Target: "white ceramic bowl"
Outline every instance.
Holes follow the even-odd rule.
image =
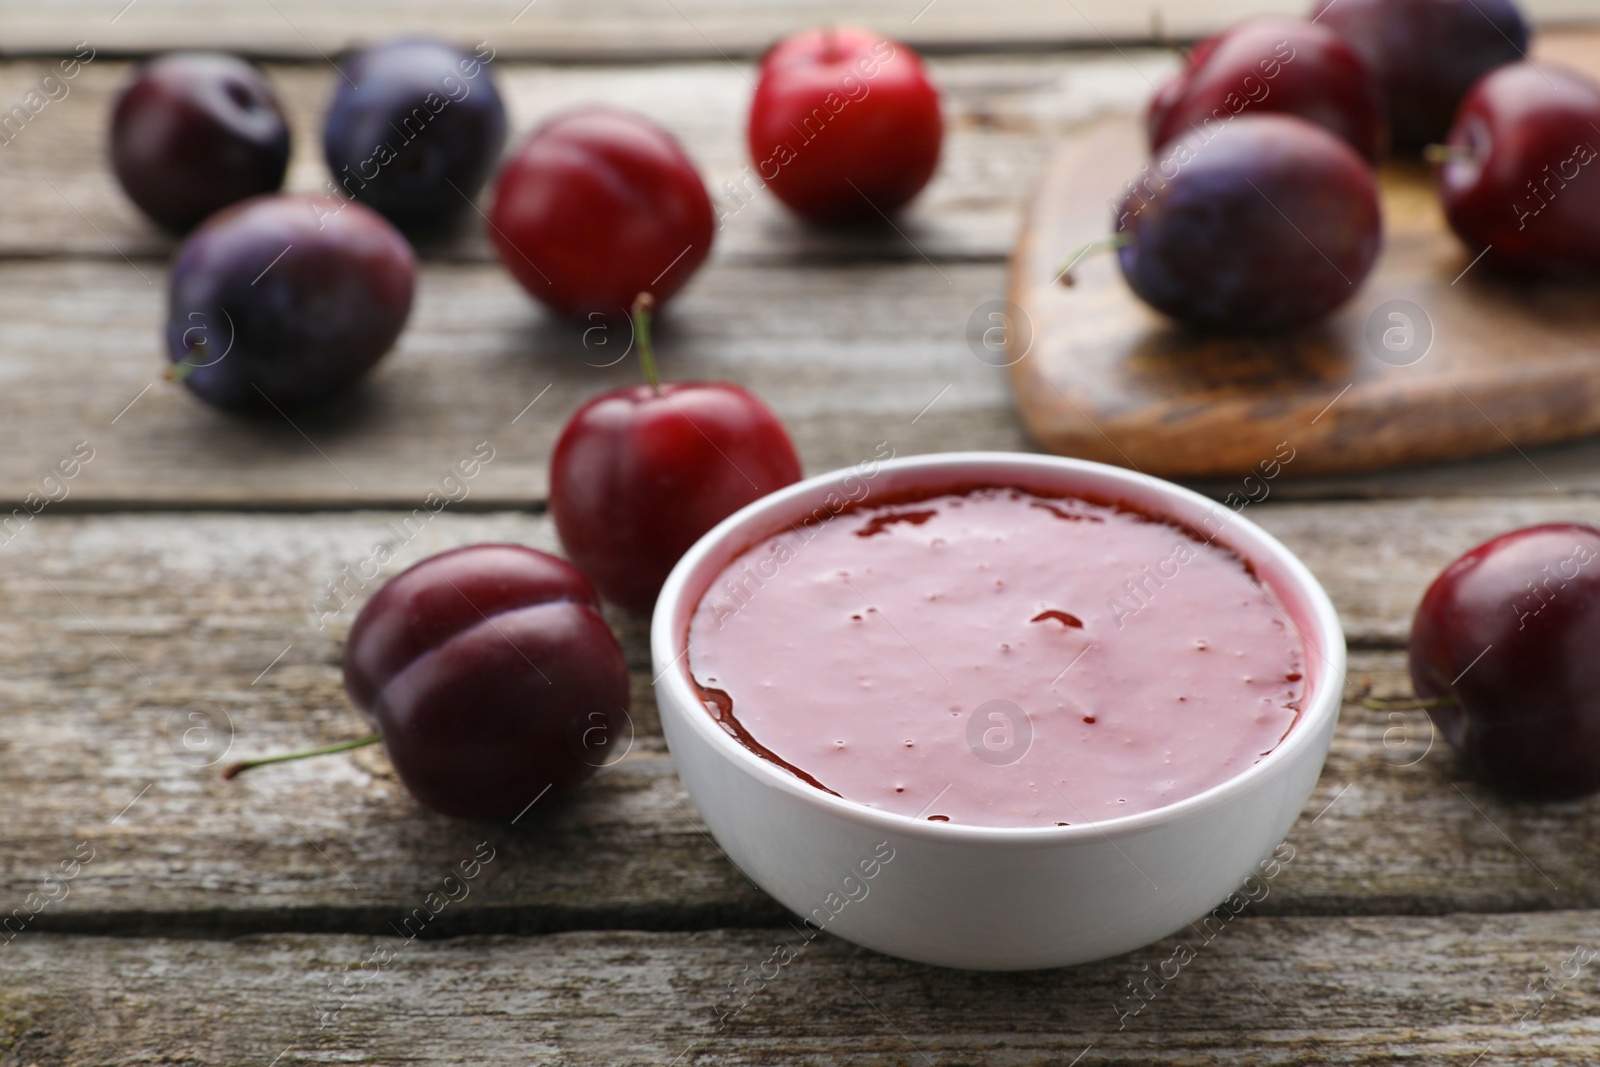
[[[947,453],[892,460],[814,477],[763,498],[725,520],[693,546],[669,575],[652,619],[652,651],[661,721],[678,772],[719,844],[747,876],[815,927],[885,953],[925,963],[976,969],[1030,969],[1074,964],[1127,952],[1174,932],[1219,905],[1268,856],[1293,824],[1317,781],[1337,719],[1345,674],[1345,641],[1336,613],[1316,579],[1281,543],[1229,508],[1171,483],[1093,462],[1015,453]],[[1123,501],[1142,511],[1220,534],[1215,539],[1245,557],[1283,606],[1306,642],[1306,695],[1301,718],[1277,748],[1241,774],[1209,790],[1161,808],[1105,821],[1062,827],[1008,828],[939,823],[893,814],[825,793],[756,755],[719,727],[695,693],[684,652],[690,618],[705,591],[734,556],[833,500],[858,495],[864,482],[872,497],[984,484]]]

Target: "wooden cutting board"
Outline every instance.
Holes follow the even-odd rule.
[[[1074,135],[1049,166],[1032,203],[1011,263],[1010,307],[985,308],[973,321],[974,352],[985,336],[1010,343],[992,362],[1009,363],[1014,396],[1028,433],[1047,451],[1115,463],[1166,477],[1241,477],[1291,452],[1290,475],[1343,473],[1552,443],[1600,432],[1600,281],[1528,283],[1498,278],[1448,231],[1425,165],[1389,164],[1381,172],[1385,246],[1372,273],[1348,304],[1323,324],[1296,334],[1266,338],[1220,338],[1192,335],[1141,303],[1126,285],[1111,253],[1086,258],[1075,268],[1076,286],[1065,288],[1055,280],[1072,251],[1111,232],[1112,200],[1148,158],[1142,126],[1126,115],[1090,124]]]

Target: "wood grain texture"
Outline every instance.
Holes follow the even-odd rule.
[[[1315,919],[1237,917],[1207,942],[1193,930],[1125,957],[1071,969],[996,975],[938,969],[894,961],[821,936],[780,969],[762,963],[801,939],[789,928],[695,934],[573,933],[531,939],[475,938],[409,944],[392,936],[258,936],[229,941],[110,940],[23,934],[0,950],[0,1055],[17,1064],[260,1063],[660,1065],[675,1064],[1066,1065],[1259,1065],[1496,1064],[1581,1067],[1600,1056],[1593,955],[1600,947],[1596,912],[1570,911],[1542,915]],[[1164,966],[1171,977],[1134,1015],[1131,986]],[[751,989],[748,1005],[720,1028],[718,1006],[734,1006],[729,983]]]
[[[633,748],[569,801],[538,805],[515,827],[456,823],[418,810],[377,751],[258,770],[231,783],[216,776],[226,741],[233,759],[358,736],[365,728],[339,688],[339,640],[375,582],[330,599],[327,586],[385,542],[398,551],[386,575],[423,556],[463,543],[499,539],[554,547],[547,519],[519,514],[453,515],[446,510],[406,541],[395,532],[396,513],[297,515],[135,515],[38,518],[0,550],[0,721],[0,775],[9,815],[0,825],[0,900],[21,900],[83,841],[96,852],[67,897],[40,912],[34,930],[129,933],[373,929],[489,839],[501,856],[470,899],[440,918],[439,932],[528,932],[587,927],[676,929],[776,923],[783,913],[718,854],[671,770],[654,714],[643,619],[615,615],[634,676]],[[1326,772],[1291,838],[1302,852],[1263,907],[1274,913],[1430,913],[1600,906],[1600,801],[1538,806],[1505,805],[1456,777],[1448,754],[1420,716],[1391,717],[1348,704]],[[1265,506],[1248,510],[1304,557],[1327,584],[1357,647],[1349,686],[1368,678],[1381,694],[1404,692],[1403,657],[1392,649],[1424,584],[1452,556],[1505,527],[1558,518],[1600,522],[1600,502],[1521,500]]]
[[[237,418],[213,410],[163,380],[161,269],[115,261],[12,261],[0,263],[0,420],[8,429],[8,447],[0,452],[0,515],[10,513],[81,440],[96,450],[55,509],[416,507],[475,443],[489,441],[496,457],[471,484],[464,508],[538,508],[545,498],[548,456],[565,417],[588,396],[635,379],[630,359],[608,368],[626,337],[586,330],[546,317],[497,267],[436,263],[423,267],[412,321],[396,349],[346,403],[289,422]],[[663,372],[672,378],[730,378],[758,392],[785,421],[810,472],[856,464],[885,439],[901,454],[954,449],[1023,449],[1031,446],[1012,406],[1004,371],[978,359],[983,305],[1005,292],[1000,264],[917,262],[800,267],[714,264],[693,282],[660,323]],[[1275,498],[1593,493],[1600,490],[1600,441],[1456,463],[1334,479],[1279,478],[1270,486]],[[1218,497],[1242,492],[1249,465],[1201,486]]]
[[[666,6],[639,0],[540,0],[458,0],[446,10],[429,0],[348,0],[337,4],[300,0],[213,0],[207,4],[175,0],[71,0],[42,6],[9,0],[4,11],[7,51],[61,53],[86,37],[109,51],[144,52],[182,47],[224,48],[253,54],[311,56],[335,53],[350,44],[403,33],[426,33],[471,42],[487,39],[506,52],[526,57],[561,58],[606,56],[624,59],[758,54],[782,34],[825,23],[866,24],[925,48],[1031,48],[1150,39],[1158,10],[1164,32],[1181,37],[1197,36],[1262,10],[1298,16],[1306,6],[1293,0],[1169,0],[1152,9],[1105,0],[1078,0],[1065,8],[1039,0],[993,5],[974,0],[905,1],[783,0],[751,6],[734,0],[678,0]],[[1522,6],[1541,22],[1594,18],[1585,0],[1524,0]]]
[[[1382,171],[1384,246],[1376,266],[1354,297],[1322,324],[1295,333],[1253,338],[1192,334],[1143,304],[1126,284],[1113,256],[1087,259],[1073,270],[1077,283],[1069,288],[1057,281],[1073,251],[1105,235],[1108,209],[1148,153],[1141,123],[1111,117],[1072,137],[1043,177],[1013,262],[1010,291],[1020,319],[1010,370],[1019,409],[1032,438],[1047,450],[1129,466],[1162,477],[1209,477],[1250,470],[1288,445],[1298,453],[1290,475],[1336,474],[1459,458],[1589,436],[1600,429],[1600,311],[1592,281],[1512,281],[1472,267],[1473,254],[1446,227],[1428,172],[1417,166],[1388,165]],[[1381,338],[1396,323],[1411,332],[1398,353],[1385,348]],[[1283,240],[1305,241],[1286,216]],[[1587,67],[1600,73],[1600,50]]]
[[[0,418],[15,434],[0,462],[0,500],[20,502],[82,440],[95,454],[70,485],[65,507],[247,506],[267,508],[372,505],[417,508],[478,442],[489,442],[495,457],[469,485],[468,507],[532,507],[544,499],[549,453],[565,419],[588,396],[639,379],[627,326],[588,329],[544,316],[497,266],[437,265],[423,272],[410,324],[397,347],[351,397],[321,412],[251,419],[218,412],[162,378],[160,269],[117,262],[0,262],[0,321],[8,324],[0,348]],[[661,322],[657,338],[663,375],[680,379],[732,379],[760,394],[787,424],[812,471],[855,464],[886,439],[898,452],[933,451],[958,440],[971,447],[1022,448],[1000,372],[974,358],[963,337],[971,309],[999,293],[998,266],[954,263],[939,268],[917,264],[862,264],[819,270],[713,267],[696,280]]]

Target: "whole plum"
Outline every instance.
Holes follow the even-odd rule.
[[[1479,78],[1498,66],[1524,58],[1531,34],[1514,0],[1316,0],[1311,20],[1340,34],[1365,58],[1382,87],[1393,143],[1396,148],[1416,149],[1444,138],[1461,100]]]
[[[1367,63],[1335,32],[1304,21],[1276,18],[1248,19],[1198,44],[1188,54],[1184,69],[1159,88],[1150,105],[1147,121],[1152,151],[1199,126],[1227,122],[1240,113],[1285,113],[1302,117],[1345,139],[1370,162],[1377,162],[1385,152],[1388,136],[1379,86]]]
[[[363,202],[405,229],[423,229],[448,223],[461,213],[486,182],[507,136],[504,106],[481,53],[470,54],[443,42],[424,39],[402,39],[360,49],[344,59],[324,128],[323,148],[329,170],[341,194]]]
[[[905,44],[863,28],[832,26],[798,33],[777,43],[763,55],[747,126],[747,141],[753,166],[771,191],[792,210],[815,223],[838,223],[877,218],[879,213],[892,213],[915,197],[931,178],[939,160],[943,136],[939,94],[918,54]]]
[[[322,402],[350,388],[393,346],[409,314],[414,286],[416,260],[409,244],[389,222],[362,205],[319,197],[279,194],[249,200],[219,213],[192,234],[180,250],[172,268],[165,331],[172,376],[209,403],[234,410],[293,409]]]
[[[1429,705],[1429,714],[1459,756],[1469,776],[1513,797],[1568,799],[1600,790],[1600,658],[1594,655],[1600,631],[1600,530],[1577,524],[1549,524],[1509,532],[1476,547],[1449,565],[1426,591],[1415,614],[1409,641],[1409,667],[1414,690]]]
[[[344,674],[348,695],[378,726],[386,749],[405,786],[425,805],[444,814],[466,818],[513,817],[547,790],[556,796],[574,787],[607,761],[627,729],[628,671],[620,646],[602,617],[593,588],[571,565],[546,553],[516,544],[474,544],[421,561],[385,584],[357,615],[345,647]]]
[[[1552,65],[1518,63],[1500,67],[1482,79],[1467,95],[1443,152],[1437,182],[1449,224],[1475,255],[1482,251],[1487,264],[1523,273],[1548,275],[1600,271],[1600,85],[1578,72]]]
[[[1133,291],[1154,308],[1199,329],[1248,333],[1287,330],[1316,322],[1352,297],[1374,263],[1380,246],[1381,220],[1376,180],[1370,167],[1345,141],[1302,119],[1284,115],[1243,114],[1214,130],[1195,130],[1173,142],[1130,188],[1121,205],[1113,236],[1121,268]]]
[[[126,193],[145,214],[170,231],[184,232],[220,208],[252,196],[277,190],[283,182],[290,151],[290,133],[282,107],[264,75],[250,63],[229,54],[188,52],[162,55],[140,68],[115,102],[110,129],[110,154],[113,170]]]
[[[558,312],[577,318],[596,315],[624,318],[638,294],[648,293],[662,306],[687,282],[709,255],[716,228],[713,208],[698,170],[674,137],[647,118],[615,108],[591,105],[560,113],[535,130],[506,163],[496,180],[490,218],[491,236],[504,266],[531,295]]]

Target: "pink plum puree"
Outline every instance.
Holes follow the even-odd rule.
[[[689,623],[688,664],[709,713],[746,747],[819,789],[874,808],[920,819],[981,826],[1036,827],[1097,822],[1167,806],[1235,777],[1274,749],[1296,723],[1304,695],[1304,644],[1277,601],[1236,553],[1177,524],[1119,505],[1005,488],[981,488],[860,503],[820,522],[794,526],[736,556],[701,599]]]

